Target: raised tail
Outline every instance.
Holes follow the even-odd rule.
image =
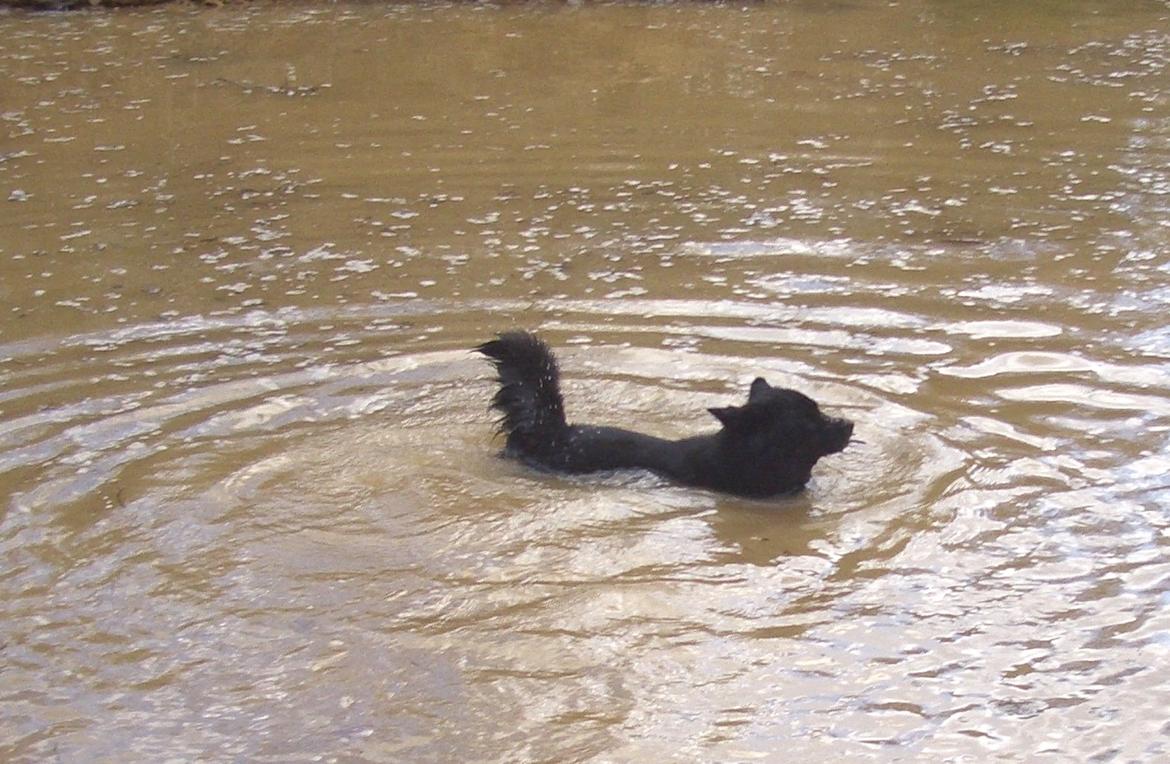
[[[516,331],[501,334],[475,348],[492,362],[496,369],[500,386],[492,400],[491,407],[501,412],[500,429],[506,437],[506,450],[513,455],[543,461],[559,450],[567,430],[562,399],[559,389],[559,371],[551,350],[535,336],[526,332]]]

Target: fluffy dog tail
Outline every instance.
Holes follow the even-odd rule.
[[[490,406],[501,413],[500,430],[506,437],[506,448],[509,453],[539,461],[556,451],[563,441],[568,429],[559,388],[559,371],[553,354],[543,342],[529,332],[516,331],[501,334],[475,348],[494,364],[500,386]]]

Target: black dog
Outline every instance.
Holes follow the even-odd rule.
[[[773,388],[761,377],[752,382],[747,405],[708,409],[723,425],[718,432],[672,441],[618,428],[567,424],[564,413],[556,361],[546,344],[527,332],[508,332],[475,348],[494,363],[500,386],[490,405],[502,413],[501,430],[506,436],[506,454],[552,470],[573,473],[641,467],[681,483],[750,497],[763,497],[796,492],[809,480],[812,467],[821,457],[842,451],[851,439],[853,422],[823,415],[814,401],[795,390]]]

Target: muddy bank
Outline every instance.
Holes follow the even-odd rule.
[[[191,4],[220,6],[227,3],[213,0],[0,0],[0,7],[14,8],[35,11],[63,11],[96,8],[136,7],[160,5],[175,2],[182,2]]]

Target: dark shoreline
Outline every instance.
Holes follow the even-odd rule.
[[[9,8],[37,12],[52,12],[81,10],[102,8],[143,7],[160,5],[179,2],[200,5],[227,5],[232,0],[224,0],[220,2],[213,0],[0,0],[0,9]]]

